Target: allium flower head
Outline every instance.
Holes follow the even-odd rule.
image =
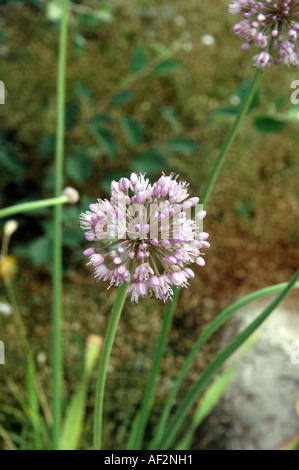
[[[243,19],[233,27],[236,35],[244,39],[242,50],[247,51],[253,43],[261,52],[253,57],[255,66],[262,69],[272,64],[279,65],[284,64],[289,65],[299,66],[299,45],[298,41],[299,19],[299,0],[265,0],[261,1],[251,0],[235,0],[229,6],[229,12],[234,15],[243,14]]]
[[[209,247],[208,234],[202,231],[202,221],[206,214],[200,205],[197,197],[189,198],[187,182],[178,180],[177,175],[163,176],[152,185],[143,174],[132,173],[130,179],[122,178],[117,182],[113,181],[111,185],[111,200],[100,200],[89,206],[90,211],[80,214],[80,226],[85,232],[85,238],[97,245],[84,251],[84,255],[89,258],[89,264],[95,268],[94,276],[95,280],[109,281],[109,286],[120,286],[125,282],[129,283],[128,292],[131,296],[132,302],[137,302],[139,297],[153,296],[165,302],[173,295],[172,287],[187,287],[190,279],[194,277],[194,273],[189,266],[195,262],[202,267],[205,263],[201,250]]]

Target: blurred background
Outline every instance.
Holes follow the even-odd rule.
[[[105,283],[94,284],[90,270],[86,268],[82,252],[88,245],[78,227],[78,216],[94,199],[108,197],[111,181],[130,174],[132,170],[146,172],[151,179],[165,173],[176,172],[190,183],[191,196],[199,196],[253,74],[251,53],[242,54],[240,40],[231,32],[235,19],[227,13],[227,0],[129,0],[88,0],[71,2],[67,74],[65,186],[74,186],[80,193],[80,204],[64,209],[64,290],[65,402],[80,382],[86,338],[91,334],[103,335],[115,296],[115,288],[107,292]],[[153,427],[179,367],[201,332],[222,309],[238,298],[256,289],[288,280],[298,266],[299,252],[298,234],[299,190],[298,180],[299,106],[290,104],[291,82],[299,78],[299,71],[272,67],[266,71],[258,95],[225,164],[209,203],[205,229],[210,235],[211,248],[206,257],[206,267],[199,269],[189,289],[181,293],[157,391],[151,422]],[[6,104],[0,106],[0,189],[1,207],[52,196],[54,191],[54,161],[56,114],[56,77],[59,24],[61,9],[59,1],[31,0],[2,0],[0,7],[0,78],[6,86]],[[0,276],[11,276],[47,397],[51,375],[51,303],[52,213],[50,209],[16,217],[20,227],[12,239],[9,258],[1,259]],[[126,303],[112,356],[105,406],[105,441],[112,450],[117,439],[126,439],[120,425],[129,406],[132,413],[141,399],[160,328],[164,305],[155,300],[144,300],[137,306]],[[21,386],[24,380],[23,357],[16,335],[13,315],[6,315],[4,306],[0,315],[0,339],[6,343],[7,367],[1,367],[0,425],[26,441],[26,425],[20,421],[18,402],[9,385],[8,377]],[[230,426],[229,421],[219,422],[218,431],[206,424],[194,438],[193,449],[225,447]],[[219,348],[222,338],[217,334],[198,357],[181,392],[181,397]],[[92,423],[94,378],[93,376],[82,447],[89,448]],[[0,279],[0,304],[8,302]]]

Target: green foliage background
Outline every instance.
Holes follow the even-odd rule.
[[[104,334],[107,317],[115,296],[113,290],[107,295],[104,285],[95,285],[84,265],[82,251],[87,245],[78,227],[78,215],[92,200],[109,195],[110,181],[133,171],[146,171],[152,179],[163,171],[178,173],[190,182],[191,195],[199,195],[235,114],[241,97],[253,74],[250,55],[241,53],[240,42],[231,31],[235,19],[227,15],[227,0],[165,0],[97,1],[72,2],[68,55],[65,184],[78,188],[81,196],[80,206],[66,208],[64,238],[65,295],[66,399],[80,380],[84,342],[89,333]],[[200,270],[190,289],[182,294],[165,362],[153,418],[153,423],[177,369],[190,346],[208,321],[234,298],[251,289],[286,280],[297,266],[299,257],[298,226],[299,193],[298,186],[298,108],[290,104],[291,82],[298,78],[298,71],[274,67],[266,71],[260,92],[227,161],[210,202],[205,229],[211,234],[212,247],[207,257],[207,268]],[[59,2],[37,0],[1,1],[0,20],[0,40],[1,80],[5,83],[7,92],[6,105],[0,107],[0,194],[1,206],[52,196],[56,114],[56,72]],[[128,305],[124,314],[114,354],[106,414],[105,438],[112,448],[116,434],[125,440],[126,432],[120,425],[125,412],[132,413],[140,400],[160,325],[163,307],[153,300],[135,307]],[[46,362],[40,361],[40,372],[46,385],[49,378],[50,342],[49,338],[50,298],[49,269],[52,239],[51,209],[18,217],[20,228],[14,239],[12,250],[18,261],[19,273],[15,281],[18,295],[37,358],[46,357]],[[7,375],[13,373],[21,383],[20,355],[11,320],[0,318],[10,359]],[[9,411],[0,409],[0,423],[19,432],[15,400],[5,385],[0,394],[9,394]],[[218,341],[205,348],[188,380],[190,384],[216,350]],[[207,33],[215,39],[211,46],[204,45]],[[90,428],[87,422],[85,438],[88,443]],[[26,447],[26,427],[23,437]]]

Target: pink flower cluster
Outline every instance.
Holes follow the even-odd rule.
[[[199,198],[189,198],[186,181],[180,181],[176,175],[162,176],[152,185],[143,174],[132,173],[130,178],[121,178],[119,182],[112,181],[110,200],[100,200],[89,206],[90,210],[81,214],[80,219],[81,228],[85,231],[85,238],[91,242],[104,242],[103,246],[88,248],[83,254],[89,258],[89,264],[95,268],[94,276],[95,280],[109,281],[109,286],[120,286],[125,282],[129,284],[128,289],[132,301],[137,303],[139,297],[153,296],[165,302],[173,295],[173,287],[188,287],[189,279],[194,278],[194,273],[189,267],[193,262],[203,267],[206,263],[200,250],[209,248],[208,234],[202,231],[202,221],[206,214],[199,205]]]
[[[229,12],[234,15],[242,14],[244,19],[234,26],[234,33],[245,40],[242,46],[242,51],[248,51],[252,44],[263,51],[253,57],[255,66],[262,69],[272,64],[279,65],[284,64],[299,67],[299,50],[298,41],[299,19],[299,0],[265,0],[261,1],[251,0],[235,0],[229,6]]]

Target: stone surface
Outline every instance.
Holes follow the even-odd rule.
[[[226,445],[227,449],[240,450],[274,450],[299,432],[299,420],[296,410],[296,405],[299,395],[299,299],[298,292],[293,292],[271,315],[261,327],[261,335],[254,346],[241,361],[235,376],[224,397],[225,409],[229,408],[230,422],[230,437]],[[270,303],[273,298],[266,298],[241,310],[231,321],[226,330],[224,340],[226,344],[234,334],[243,329]],[[238,360],[238,353],[231,361]]]

